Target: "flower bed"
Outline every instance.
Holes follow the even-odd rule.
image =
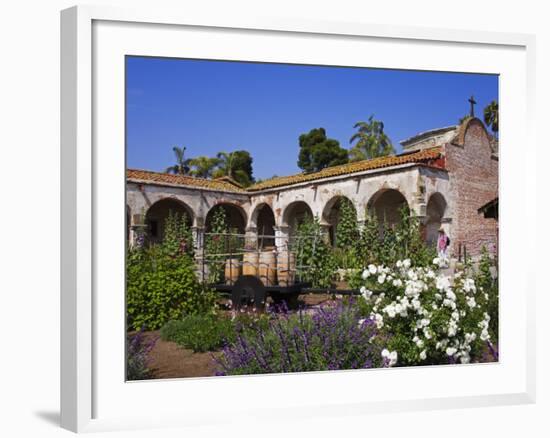
[[[387,335],[388,342],[386,348],[397,357],[395,364],[402,365],[438,364],[459,362],[464,363],[481,360],[483,350],[491,339],[489,332],[490,317],[488,311],[491,296],[465,271],[460,271],[452,276],[445,276],[430,267],[412,267],[409,258],[390,266],[370,264],[361,275],[361,298],[358,302],[362,315],[373,319],[378,329]],[[436,258],[433,267],[439,267],[442,261]]]

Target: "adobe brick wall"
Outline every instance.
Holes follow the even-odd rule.
[[[451,251],[453,256],[458,256],[459,244],[466,245],[467,252],[474,257],[480,255],[483,245],[492,253],[496,252],[498,223],[493,219],[485,219],[483,215],[477,212],[480,207],[498,196],[498,159],[492,156],[492,151],[488,135],[482,122],[477,118],[466,120],[459,130],[458,141],[445,144],[445,158],[450,177],[450,187],[455,203],[455,207],[451,227]],[[461,139],[460,130],[464,133]]]

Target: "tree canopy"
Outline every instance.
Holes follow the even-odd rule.
[[[307,133],[300,135],[299,140],[300,151],[299,152],[298,166],[306,172],[312,172],[321,170],[327,167],[348,163],[348,151],[340,146],[339,142],[334,139],[327,138],[325,129],[321,127],[311,130]]]
[[[367,122],[362,121],[355,124],[354,127],[358,131],[350,138],[350,144],[356,142],[349,152],[351,161],[359,161],[394,154],[395,150],[389,138],[384,132],[384,122],[374,119],[374,115],[371,115]]]
[[[212,158],[205,156],[200,156],[195,158],[191,159],[189,163],[191,167],[190,174],[197,177],[208,178],[212,177],[214,171],[219,162],[219,158]]]
[[[176,159],[176,164],[168,167],[165,171],[167,173],[172,173],[176,174],[185,175],[189,173],[190,169],[190,159],[185,159],[185,155],[186,147],[181,148],[177,146],[174,146],[173,149]]]
[[[254,180],[252,174],[253,170],[252,165],[253,160],[249,152],[244,150],[239,150],[231,152],[219,152],[217,155],[218,162],[217,167],[213,174],[214,177],[229,176],[237,182],[245,187],[250,185]]]
[[[489,127],[495,136],[497,136],[499,128],[498,117],[499,107],[497,102],[494,100],[484,108],[484,120],[485,124]]]

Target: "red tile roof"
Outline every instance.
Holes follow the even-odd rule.
[[[153,183],[161,185],[172,185],[196,187],[221,191],[240,192],[245,192],[238,184],[230,182],[228,178],[210,179],[201,178],[183,175],[177,175],[143,170],[129,169],[127,171],[127,180],[134,182]]]
[[[444,168],[443,147],[436,147],[414,152],[359,161],[337,166],[329,167],[317,172],[296,174],[290,176],[278,177],[263,181],[243,189],[239,184],[229,178],[207,179],[182,175],[177,175],[141,170],[127,169],[127,180],[134,182],[153,183],[159,184],[196,187],[229,192],[243,193],[252,192],[306,182],[314,181],[325,178],[340,176],[371,170],[385,168],[407,164],[423,164],[441,168]]]
[[[433,165],[437,167],[444,168],[442,147],[436,147],[415,152],[376,158],[368,160],[359,161],[337,166],[329,167],[317,172],[309,173],[304,173],[282,177],[278,177],[255,184],[247,188],[248,191],[256,191],[299,183],[313,181],[328,177],[332,177],[356,173],[374,169],[385,168],[406,164],[419,163]]]

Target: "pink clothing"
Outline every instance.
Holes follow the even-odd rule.
[[[447,247],[447,236],[445,233],[441,233],[438,239],[438,241],[437,246],[439,251],[445,251]]]

